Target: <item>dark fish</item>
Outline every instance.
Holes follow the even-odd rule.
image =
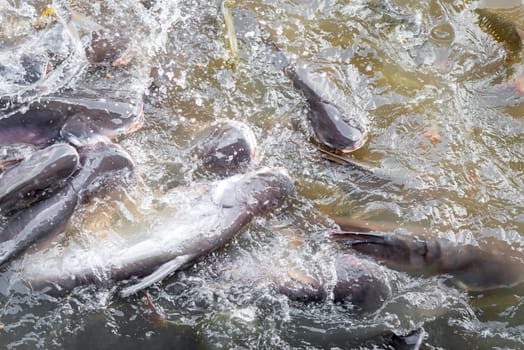
[[[264,169],[259,171],[227,178],[208,187],[206,191],[186,204],[185,209],[167,213],[161,220],[156,219],[153,227],[140,228],[126,239],[109,235],[94,246],[79,248],[63,249],[58,256],[51,251],[37,253],[33,256],[26,256],[22,273],[23,279],[30,282],[33,287],[50,283],[59,285],[66,288],[71,288],[77,285],[93,283],[104,283],[128,279],[132,277],[145,277],[137,284],[126,288],[121,292],[121,296],[128,296],[167,277],[176,271],[192,264],[198,259],[221,247],[226,243],[256,216],[262,215],[280,206],[294,186],[286,171],[282,169]]]
[[[130,172],[134,166],[132,161],[124,150],[114,144],[106,144],[100,143],[81,150],[81,167],[71,180],[57,193],[46,199],[42,200],[19,212],[8,219],[0,232],[0,265],[16,257],[34,243],[40,240],[52,237],[62,232],[79,202],[87,199],[88,197],[99,193],[107,182],[121,178],[121,172]]]
[[[426,333],[421,327],[412,331],[405,335],[398,335],[390,331],[389,331],[382,335],[383,341],[386,347],[385,348],[389,350],[419,350],[421,346]]]
[[[256,157],[256,139],[251,129],[243,123],[229,120],[224,120],[213,124],[207,131],[205,137],[197,141],[196,146],[189,152],[197,159],[201,162],[202,168],[215,174],[224,175],[231,175],[245,169]]]
[[[0,247],[0,265],[2,265],[23,252],[38,240],[55,235],[61,232],[67,223],[73,213],[78,201],[78,197],[73,187],[69,183],[60,192],[49,198],[41,201],[20,212],[16,215],[9,219],[0,233],[1,240]]]
[[[143,117],[142,102],[133,102],[115,99],[111,100],[95,95],[84,94],[82,96],[64,93],[59,96],[47,96],[20,106],[10,99],[5,98],[0,101],[0,145],[4,145],[23,142],[38,145],[44,145],[54,143],[60,140],[64,140],[76,145],[88,143],[99,135],[111,138],[136,130],[140,126]]]
[[[309,109],[308,118],[313,129],[318,142],[327,147],[345,153],[352,152],[364,146],[368,139],[368,134],[362,121],[353,117],[346,111],[333,102],[322,97],[321,93],[316,90],[309,72],[306,69],[289,66],[284,69],[287,76],[292,80],[294,87],[303,93],[309,105]]]
[[[0,175],[0,214],[5,215],[27,206],[36,200],[44,191],[49,193],[62,186],[64,181],[68,178],[77,170],[79,163],[79,157],[77,152],[72,146],[65,144],[55,144],[44,149],[36,151],[28,158],[21,161],[16,165]]]
[[[308,118],[313,129],[317,140],[320,144],[330,149],[345,153],[352,152],[362,147],[368,141],[368,133],[364,125],[362,118],[353,116],[352,114],[339,106],[327,96],[327,91],[319,91],[322,87],[327,85],[327,81],[323,81],[324,77],[318,76],[312,77],[311,73],[306,69],[302,67],[295,67],[285,56],[277,45],[271,39],[264,39],[277,53],[285,74],[292,81],[294,86],[297,90],[301,91],[308,103],[309,107]]]
[[[287,270],[287,276],[283,277],[276,274],[272,271],[273,275],[271,277],[278,293],[282,294],[293,300],[307,303],[312,302],[322,302],[326,300],[328,293],[325,283],[318,279],[299,269],[288,267]]]
[[[380,308],[391,294],[388,277],[380,265],[354,255],[344,255],[335,257],[335,278],[317,278],[310,275],[301,269],[287,267],[287,277],[277,273],[271,275],[276,291],[295,301],[308,302],[322,302],[330,297],[336,303],[346,304],[354,311],[358,313],[365,313],[372,312]],[[335,283],[326,283],[325,279]]]
[[[128,176],[134,176],[135,165],[130,155],[119,145],[112,143],[100,142],[79,148],[81,168],[74,176],[71,180],[71,184],[75,189],[82,201],[88,200],[95,196],[100,196],[109,191]]]
[[[454,282],[460,287],[473,291],[482,291],[501,288],[511,288],[524,282],[524,263],[507,255],[486,251],[472,245],[457,245],[447,240],[433,238],[424,240],[413,237],[383,234],[351,232],[334,232],[333,236],[343,241],[357,251],[383,260],[393,265],[453,276]]]
[[[356,312],[371,312],[380,308],[391,294],[391,288],[387,277],[382,267],[370,261],[359,258],[353,255],[345,255],[337,258],[335,267],[336,269],[336,283],[333,289],[333,297],[335,302],[346,303],[350,303]]]

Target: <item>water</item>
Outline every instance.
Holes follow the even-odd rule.
[[[232,1],[231,8],[238,41],[237,56],[232,58],[219,2],[193,1],[130,1],[87,2],[52,2],[55,8],[81,13],[88,20],[74,24],[82,37],[92,23],[130,33],[134,57],[128,68],[89,67],[71,40],[57,63],[64,75],[44,86],[49,90],[65,87],[111,90],[124,97],[145,94],[145,127],[117,141],[135,157],[143,181],[137,190],[130,189],[124,201],[100,203],[80,209],[67,233],[70,239],[96,233],[98,227],[140,225],[141,212],[149,212],[159,194],[179,185],[205,180],[183,152],[203,126],[219,117],[244,121],[253,128],[258,140],[259,165],[285,166],[296,180],[297,192],[275,216],[257,220],[224,248],[149,290],[152,305],[143,294],[123,300],[117,296],[117,287],[79,287],[65,297],[11,289],[7,271],[0,276],[0,321],[3,325],[0,344],[9,349],[165,348],[177,344],[184,348],[367,348],[380,345],[379,334],[388,329],[402,334],[421,326],[427,333],[423,348],[524,348],[524,291],[519,287],[494,293],[468,293],[446,285],[442,277],[413,275],[387,269],[393,294],[377,312],[360,315],[347,306],[331,302],[303,304],[277,294],[273,287],[273,273],[285,277],[289,265],[333,285],[333,256],[345,250],[329,240],[328,233],[335,225],[332,218],[359,217],[386,223],[401,232],[413,231],[496,250],[512,248],[510,253],[522,259],[524,143],[522,79],[522,63],[509,61],[504,47],[476,25],[475,0],[463,8],[452,1]],[[367,115],[371,141],[353,156],[378,168],[376,177],[370,177],[359,171],[325,161],[311,143],[304,100],[274,64],[271,53],[260,38],[268,32],[296,63],[306,64],[314,74],[326,74],[338,89],[332,93],[340,102]],[[5,46],[36,39],[33,24],[48,3],[0,1],[0,43]],[[524,9],[518,1],[514,6],[499,12],[524,28]],[[28,87],[17,85],[16,93],[40,93],[38,82]],[[113,209],[111,217],[100,214]]]

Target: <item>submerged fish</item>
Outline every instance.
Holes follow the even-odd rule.
[[[347,304],[356,312],[361,313],[373,312],[383,306],[385,300],[391,296],[391,288],[384,268],[373,262],[354,255],[336,255],[334,261],[334,275],[317,278],[299,269],[287,267],[287,276],[280,276],[273,272],[271,278],[274,283],[276,291],[294,300],[305,302],[321,302],[332,298],[333,302]]]
[[[66,288],[72,288],[78,285],[96,283],[102,284],[137,277],[145,277],[137,284],[126,288],[121,292],[121,296],[127,296],[167,277],[176,271],[192,264],[198,259],[223,246],[256,216],[262,215],[281,205],[294,186],[286,170],[278,169],[265,169],[243,175],[235,176],[210,185],[186,202],[182,209],[167,211],[162,218],[158,219],[149,228],[137,228],[137,232],[129,233],[125,238],[109,235],[92,246],[79,247],[73,245],[65,247],[58,253],[51,248],[25,257],[21,272],[21,278],[30,283],[32,287],[54,284]],[[187,188],[177,190],[178,198],[187,198]]]
[[[450,274],[453,278],[453,282],[458,286],[471,291],[483,291],[502,288],[511,288],[524,283],[524,262],[501,253],[489,252],[472,245],[457,245],[444,239],[433,238],[424,240],[414,237],[383,234],[352,232],[333,232],[334,236],[346,243],[353,249],[364,254],[372,256],[397,266],[441,274]]]
[[[478,8],[474,10],[478,15],[478,24],[481,29],[492,36],[497,41],[503,44],[507,48],[509,59],[518,60],[523,48],[524,30],[511,21],[511,20],[500,14],[484,8]]]

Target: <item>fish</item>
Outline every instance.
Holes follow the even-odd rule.
[[[308,104],[308,119],[313,130],[317,141],[320,145],[329,149],[343,153],[348,153],[353,152],[362,147],[368,142],[369,134],[364,123],[364,118],[340,106],[328,95],[327,90],[332,90],[333,86],[329,82],[328,78],[318,75],[313,76],[306,66],[297,66],[291,63],[282,51],[272,39],[264,38],[265,43],[270,46],[276,54],[278,60],[283,72],[293,84],[294,88],[301,92]]]
[[[126,174],[133,172],[134,163],[127,153],[120,146],[110,143],[99,143],[94,145],[87,146],[80,150],[79,168],[61,190],[48,198],[37,202],[25,209],[20,211],[9,217],[0,229],[0,266],[17,257],[36,242],[52,238],[62,233],[78,205],[96,195],[100,195],[105,189],[110,188],[108,184],[122,178],[122,172]]]
[[[382,267],[371,261],[352,255],[342,255],[337,258],[335,263],[336,275],[336,282],[333,288],[333,298],[335,303],[350,303],[353,307],[354,311],[362,313],[375,311],[383,306],[384,302],[391,296],[391,289],[388,278]]]
[[[332,236],[338,240],[350,246],[353,250],[379,259],[397,267],[437,274],[448,274],[452,276],[452,281],[457,287],[474,292],[481,292],[498,289],[515,287],[524,283],[524,262],[501,252],[487,251],[472,245],[458,245],[446,239],[436,238],[421,239],[415,236],[372,233],[352,232],[340,231],[342,232],[332,232]]]
[[[355,313],[370,313],[382,307],[386,299],[391,296],[391,289],[388,278],[383,267],[373,262],[355,255],[335,254],[334,259],[334,275],[328,278],[324,277],[320,278],[311,275],[301,269],[297,269],[290,266],[286,268],[288,276],[282,276],[277,270],[268,272],[273,282],[275,291],[286,296],[292,300],[306,303],[315,302],[324,302],[329,299],[338,304],[347,304]]]
[[[35,145],[48,145],[61,141],[68,142],[76,146],[91,142],[95,144],[100,136],[112,138],[137,130],[143,122],[143,101],[130,101],[116,98],[106,99],[103,92],[97,92],[97,94],[76,92],[72,93],[64,92],[56,96],[45,96],[31,102],[20,105],[10,98],[0,98],[0,145],[7,145],[15,143],[27,143]]]
[[[32,153],[30,157],[22,160],[15,165],[4,172],[0,175],[0,214],[5,215],[25,207],[34,202],[45,193],[52,193],[54,188],[61,187],[61,183],[69,178],[79,168],[79,155],[75,148],[67,144],[62,143],[58,143]]]
[[[287,66],[284,70],[288,78],[292,81],[295,88],[303,94],[309,106],[308,118],[316,137],[317,141],[322,145],[334,150],[344,153],[348,153],[353,152],[362,147],[367,143],[369,137],[366,128],[359,118],[355,118],[349,113],[339,106],[334,102],[323,97],[321,93],[316,89],[310,72],[305,67],[299,67]]]
[[[42,288],[49,285],[58,286],[62,289],[71,289],[78,285],[95,284],[108,284],[118,281],[141,278],[137,283],[129,285],[120,291],[120,297],[127,297],[168,277],[179,270],[192,265],[201,258],[223,246],[242,230],[254,217],[266,214],[281,206],[294,187],[293,182],[286,170],[282,168],[264,168],[260,170],[230,177],[204,186],[205,190],[201,190],[178,210],[169,210],[155,219],[149,227],[137,227],[135,232],[127,232],[126,237],[110,235],[87,246],[81,247],[73,245],[61,249],[59,255],[52,251],[42,251],[25,257],[20,272],[21,278],[33,288]],[[180,195],[171,198],[184,198],[189,189],[183,188],[174,191]]]
[[[524,29],[518,26],[508,18],[503,15],[484,8],[478,8],[473,11],[478,14],[478,24],[481,29],[488,34],[489,34],[497,41],[503,44],[508,52],[508,56],[514,61],[519,61],[519,58],[522,52],[524,36]]]
[[[216,174],[225,176],[234,174],[246,169],[256,158],[256,150],[257,144],[255,136],[252,130],[245,124],[241,122],[230,120],[223,120],[215,122],[204,131],[205,137],[199,139],[189,152],[193,158],[200,161],[200,169]]]

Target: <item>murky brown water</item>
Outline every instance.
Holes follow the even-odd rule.
[[[175,186],[204,180],[182,151],[204,125],[220,117],[243,121],[253,128],[259,143],[260,165],[285,166],[297,182],[297,194],[272,218],[257,220],[224,249],[148,291],[161,316],[156,315],[142,296],[121,300],[112,288],[80,287],[67,298],[11,290],[5,273],[0,276],[0,323],[0,344],[9,349],[60,348],[167,348],[177,343],[184,348],[354,348],[372,346],[365,341],[388,329],[402,334],[421,326],[428,333],[423,348],[524,348],[524,292],[521,287],[490,294],[470,294],[445,285],[439,277],[415,276],[393,270],[386,272],[394,291],[383,307],[371,314],[357,315],[347,307],[330,302],[304,305],[272,292],[267,271],[284,271],[286,266],[296,266],[331,283],[333,274],[332,255],[343,248],[331,243],[327,234],[335,226],[332,217],[366,218],[391,227],[483,246],[495,250],[512,248],[511,254],[522,259],[524,216],[524,93],[524,67],[508,59],[506,49],[478,27],[474,1],[464,7],[455,5],[456,1],[363,0],[359,1],[231,1],[231,6],[238,42],[238,52],[232,58],[219,2],[193,1],[130,1],[72,2],[66,6],[103,26],[112,26],[132,35],[136,56],[128,69],[76,67],[73,59],[64,69],[63,78],[73,87],[117,90],[120,95],[146,94],[144,129],[118,141],[137,161],[144,184],[128,193],[139,213],[128,212],[125,204],[118,205],[112,223],[114,231],[140,223],[140,211],[150,206],[157,194]],[[325,161],[308,139],[313,135],[307,125],[305,100],[273,63],[272,54],[260,38],[269,32],[294,62],[306,64],[313,73],[327,75],[337,89],[330,92],[339,103],[367,116],[371,141],[353,156],[376,167],[376,176]],[[3,46],[24,41],[47,2],[23,2],[0,0],[0,39]],[[80,210],[69,231],[70,236],[90,233],[97,228],[91,207]],[[524,29],[524,7],[518,2],[499,12]]]

